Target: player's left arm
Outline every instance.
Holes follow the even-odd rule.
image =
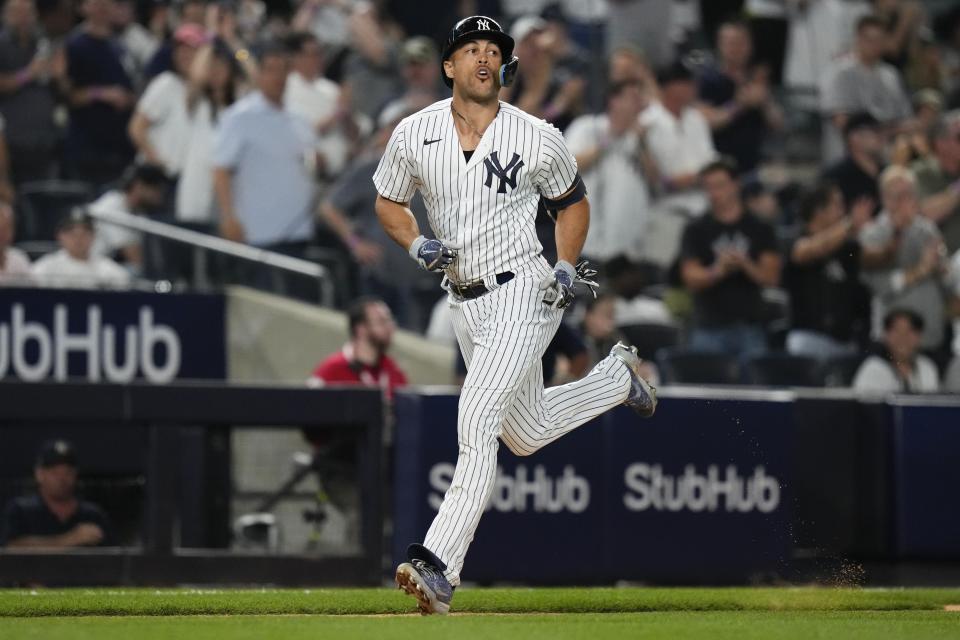
[[[555,232],[558,260],[572,264],[576,264],[586,239],[589,228],[590,216],[590,207],[588,198],[584,194],[581,199],[563,208],[556,209],[556,221]]]

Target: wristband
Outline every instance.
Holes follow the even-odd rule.
[[[560,260],[555,264],[555,270],[561,270],[568,274],[573,281],[576,276],[576,271],[574,267],[570,263],[566,261]]]
[[[421,247],[427,240],[426,236],[420,235],[413,241],[408,249],[408,253],[412,259],[419,262],[419,258],[418,254]]]

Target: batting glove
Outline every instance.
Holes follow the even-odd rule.
[[[573,266],[568,262],[564,261],[559,261],[556,265],[553,272],[554,282],[546,292],[542,301],[553,309],[564,309],[572,302],[575,296],[574,291],[574,280],[576,279],[577,273]]]
[[[584,260],[577,264],[574,282],[575,285],[579,284],[584,286],[588,289],[595,299],[597,298],[597,291],[600,285],[593,279],[597,274],[597,270],[590,267],[588,261]]]
[[[421,235],[412,243],[408,251],[410,256],[424,269],[428,271],[441,271],[449,267],[456,257],[456,252],[452,249],[444,245],[440,240],[434,239],[428,239]]]

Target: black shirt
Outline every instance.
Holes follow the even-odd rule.
[[[7,504],[0,521],[0,547],[5,546],[12,540],[29,536],[53,536],[67,533],[79,524],[87,523],[97,525],[103,531],[104,537],[99,546],[116,546],[116,542],[109,519],[99,507],[92,503],[80,500],[77,509],[71,517],[65,521],[61,521],[55,514],[51,512],[39,495],[15,498]]]
[[[714,263],[719,252],[731,249],[744,251],[754,262],[765,252],[778,252],[774,228],[746,211],[739,220],[732,224],[722,224],[709,211],[701,218],[690,223],[684,231],[681,246],[681,259],[695,259],[708,268]],[[758,324],[764,321],[764,306],[761,294],[761,287],[742,272],[736,271],[713,285],[694,294],[694,321],[697,327],[721,327],[740,323]]]
[[[75,88],[116,85],[132,90],[132,82],[123,65],[123,50],[117,42],[96,37],[84,31],[81,26],[68,40],[66,47],[69,79]],[[94,101],[82,106],[76,106],[71,109],[68,142],[75,149],[92,150],[133,156],[133,150],[126,127],[131,114],[130,109],[119,111],[102,101]]]
[[[821,332],[842,342],[864,340],[869,326],[869,293],[859,279],[860,245],[854,240],[848,240],[833,253],[818,260],[801,264],[788,262],[784,275],[784,284],[790,295],[793,321],[792,328]]]
[[[841,190],[847,207],[849,207],[862,197],[867,196],[873,199],[879,207],[879,194],[877,182],[877,178],[871,176],[855,163],[851,157],[848,156],[826,170],[823,175],[824,179],[834,184]]]
[[[755,169],[759,163],[764,139],[767,133],[766,119],[761,108],[755,107],[742,110],[723,127],[713,130],[714,145],[719,153],[733,157],[736,161],[738,169],[743,174]],[[718,69],[707,69],[699,80],[699,96],[706,103],[720,108],[734,100],[737,90],[736,82]]]

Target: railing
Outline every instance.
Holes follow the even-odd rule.
[[[140,216],[119,212],[97,212],[88,209],[88,213],[97,220],[147,234],[192,247],[194,253],[193,286],[199,289],[209,288],[211,282],[208,266],[208,253],[215,253],[258,264],[270,269],[278,289],[282,289],[280,275],[284,272],[316,280],[320,304],[331,308],[334,303],[334,293],[331,274],[325,266],[306,260],[236,242]]]

